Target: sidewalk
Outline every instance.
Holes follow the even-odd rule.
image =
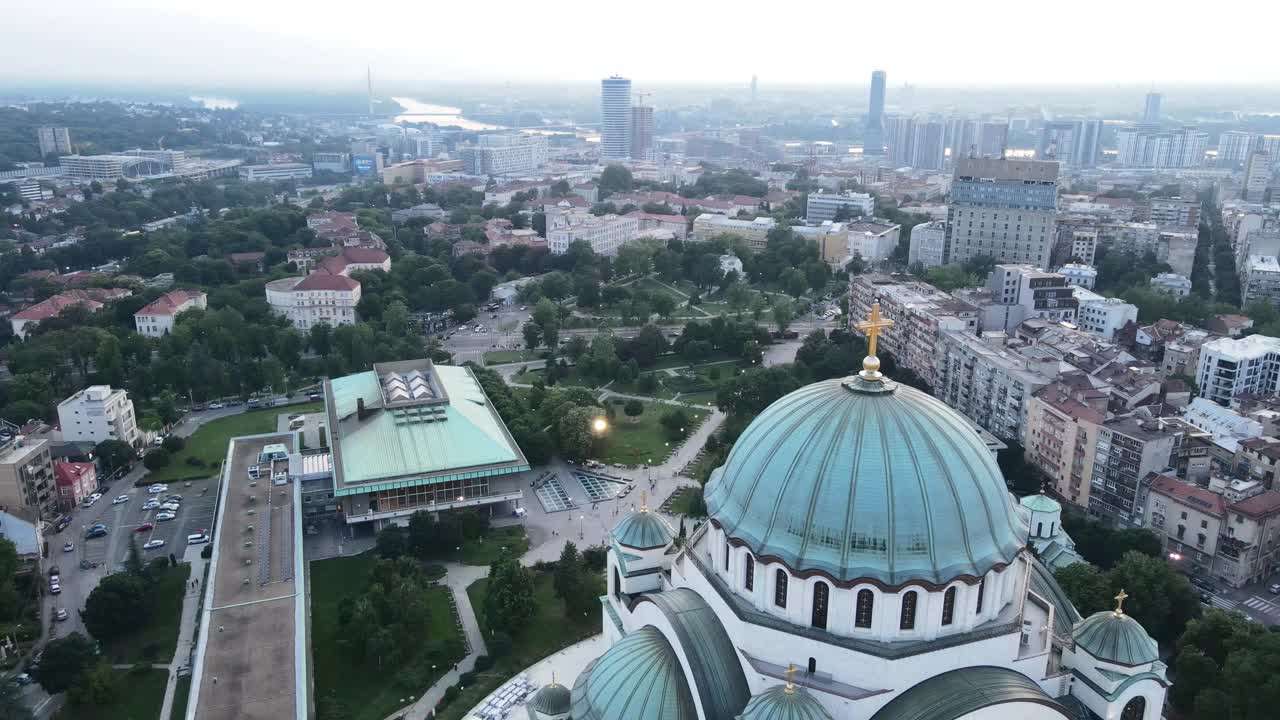
[[[160,720],[169,720],[175,698],[178,669],[189,663],[191,653],[196,641],[196,621],[198,616],[201,596],[204,589],[204,572],[207,561],[200,556],[204,545],[188,545],[184,554],[183,561],[191,565],[186,593],[184,599],[177,644],[174,656],[169,664],[157,666],[167,668],[169,672],[160,716]],[[193,580],[199,580],[199,587],[192,588],[189,583]]]

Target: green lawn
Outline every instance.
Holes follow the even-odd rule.
[[[365,586],[369,570],[376,557],[372,552],[359,555],[341,557],[311,562],[309,569],[311,590],[313,679],[317,699],[335,691],[351,711],[350,720],[381,720],[402,706],[401,699],[407,693],[395,683],[395,672],[380,671],[375,663],[363,663],[343,654],[338,645],[338,605],[344,598],[355,594]],[[431,612],[428,624],[423,630],[423,642],[458,634],[447,590],[443,585],[429,588],[426,599]],[[434,681],[435,677],[423,678],[422,687],[414,691],[421,694]]]
[[[184,720],[189,698],[191,679],[189,675],[178,678],[175,687],[175,693],[169,720]]]
[[[152,669],[141,672],[119,669],[113,671],[116,680],[116,698],[111,704],[90,706],[67,705],[55,716],[53,720],[152,720],[159,717],[162,707],[168,672],[161,669]]]
[[[681,304],[687,300],[687,296],[674,291],[664,283],[652,278],[643,278],[632,285],[631,288],[641,289],[653,293],[661,293],[669,296]]]
[[[463,542],[461,553],[450,557],[468,565],[489,565],[503,552],[503,548],[514,551],[517,556],[523,555],[530,548],[523,524],[494,528],[487,537],[480,540]]]
[[[203,425],[186,440],[185,448],[174,454],[169,465],[157,471],[149,472],[144,479],[146,483],[161,482],[170,482],[178,480],[205,477],[215,474],[225,457],[230,439],[239,436],[275,432],[277,428],[277,417],[282,414],[315,413],[323,410],[323,403],[310,403],[251,411],[218,419]],[[199,458],[205,465],[195,466],[188,464],[187,458]]]
[[[139,631],[104,644],[103,652],[112,664],[123,664],[141,662],[169,663],[174,656],[180,625],[185,587],[190,571],[190,564],[181,563],[176,567],[167,568],[154,582],[150,590],[154,605],[151,617]]]
[[[679,445],[679,441],[673,442],[668,439],[659,421],[662,415],[674,410],[676,406],[659,403],[644,403],[645,411],[634,424],[622,411],[622,405],[618,403],[616,418],[601,443],[602,448],[596,459],[612,464],[632,465],[661,463]],[[709,411],[685,408],[692,421],[686,431],[690,434],[707,416]]]
[[[523,634],[515,638],[510,655],[495,659],[495,665],[489,671],[478,673],[476,682],[464,689],[457,699],[436,716],[437,720],[459,720],[488,694],[519,672],[557,651],[601,632],[601,611],[593,611],[581,618],[566,617],[563,602],[554,595],[552,573],[538,573],[535,577],[535,613]],[[469,586],[467,591],[482,632],[486,632],[486,623],[483,612],[488,580],[481,579]],[[605,592],[603,575],[595,578],[601,595]]]
[[[502,351],[491,351],[484,353],[484,365],[494,365],[518,362],[524,362],[541,359],[540,351],[532,350],[506,350]]]

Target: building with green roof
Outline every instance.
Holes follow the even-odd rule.
[[[528,470],[530,465],[473,373],[466,367],[437,365],[426,359],[374,364],[372,370],[324,381],[326,426],[331,438],[333,496],[341,502],[342,513],[347,523],[373,522],[379,525],[402,520],[418,510],[439,511],[460,507],[495,506],[518,507],[524,494],[515,475]]]

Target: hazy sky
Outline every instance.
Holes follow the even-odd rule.
[[[376,84],[383,89],[475,81],[585,83],[616,72],[643,83],[744,83],[756,72],[764,89],[769,83],[866,84],[872,68],[887,69],[891,86],[1071,84],[1076,85],[1275,84],[1280,82],[1269,42],[1242,39],[1211,6],[1195,5],[1205,23],[1171,5],[1090,0],[1055,3],[1018,1],[871,3],[840,1],[648,0],[627,3],[596,0],[494,1],[427,0],[368,2],[321,0],[57,0],[53,2],[9,2],[0,14],[1,81],[109,82],[214,87],[304,85],[337,90],[361,89],[365,64],[373,66]],[[1276,4],[1267,1],[1256,8],[1276,20]]]

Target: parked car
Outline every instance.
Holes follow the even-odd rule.
[[[164,493],[168,491],[168,486],[163,484],[156,484],[148,487],[148,494],[157,494]]]
[[[215,402],[211,403],[207,406],[209,410],[217,410],[222,409],[226,406],[220,402]]]
[[[321,393],[312,392],[308,394],[308,400],[314,402],[318,401],[322,399]]]
[[[73,552],[75,548],[74,543],[70,542],[66,542],[63,547],[63,552],[66,553]]]
[[[175,513],[167,511],[156,513],[155,520],[160,521],[170,521],[176,518]]]
[[[105,536],[109,533],[106,527],[95,527],[87,529],[84,536],[86,540]]]
[[[132,531],[138,533],[146,532],[154,529],[154,523],[142,523]]]
[[[207,543],[210,539],[206,531],[201,531],[201,532],[193,534],[187,536],[187,545],[193,545]]]
[[[50,594],[56,595],[60,594],[62,591],[61,587],[59,583],[51,583],[50,588]]]
[[[23,686],[31,684],[34,680],[30,674],[24,672],[20,674],[15,677],[15,681],[18,684]]]
[[[113,499],[112,504],[116,505],[128,502],[131,498],[127,495],[120,495]]]
[[[158,508],[160,504],[160,500],[156,499],[149,500],[141,506],[142,511],[146,511]]]
[[[149,550],[159,548],[164,546],[166,542],[162,539],[153,539],[146,542],[143,546],[143,550]]]
[[[1280,583],[1274,583],[1269,586],[1269,592],[1274,595],[1280,595]]]
[[[57,608],[54,613],[55,621],[64,621],[68,620],[69,616],[68,611],[64,608]]]
[[[160,510],[170,512],[176,512],[180,509],[180,505],[177,503],[165,503],[160,506]]]
[[[175,493],[165,496],[163,499],[164,502],[181,502],[184,497],[180,494]]]

